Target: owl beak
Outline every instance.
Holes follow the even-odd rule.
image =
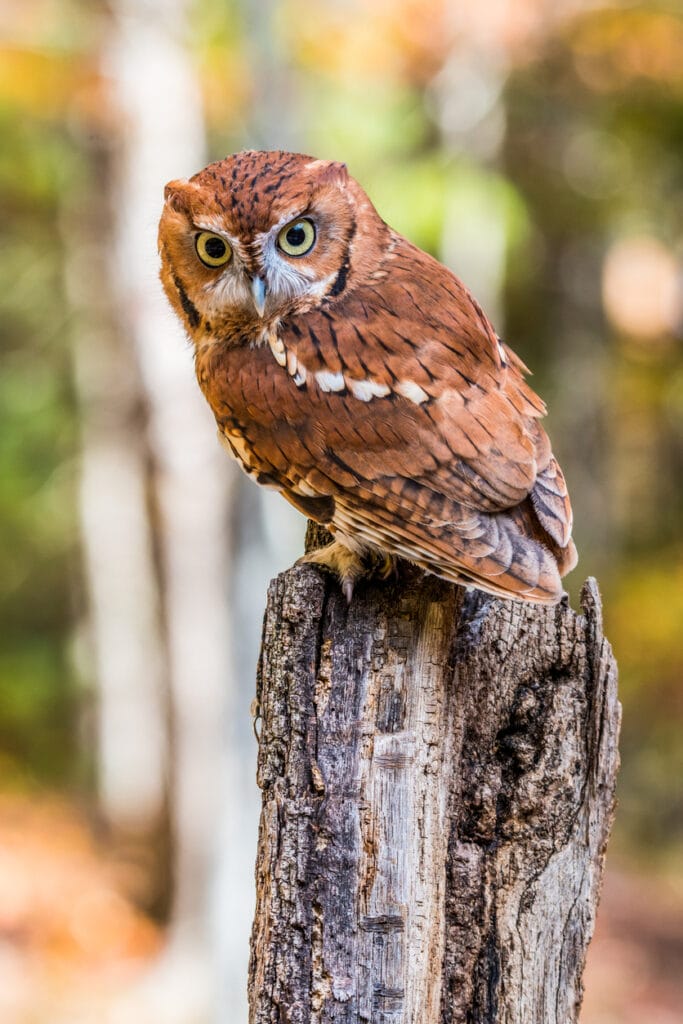
[[[265,281],[260,277],[253,277],[251,281],[251,289],[254,305],[259,317],[263,317],[265,307],[267,292]]]

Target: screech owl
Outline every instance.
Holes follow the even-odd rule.
[[[562,598],[561,577],[576,565],[571,508],[563,475],[540,422],[546,407],[525,381],[526,366],[499,338],[474,298],[453,273],[387,226],[344,165],[286,152],[245,151],[212,164],[189,179],[168,183],[159,233],[162,285],[194,344],[197,380],[215,415],[221,439],[252,479],[275,488],[302,513],[329,528],[335,542],[306,558],[336,571],[349,601],[367,552],[404,558],[441,577],[507,598],[550,603]]]

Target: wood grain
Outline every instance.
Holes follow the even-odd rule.
[[[262,723],[257,776],[263,795],[256,876],[257,896],[249,978],[250,1024],[357,1024],[471,1024],[571,1024],[578,1019],[585,952],[592,932],[614,803],[619,719],[615,663],[602,633],[600,601],[594,580],[584,585],[580,615],[564,604],[550,607],[502,601],[402,567],[396,582],[360,584],[348,608],[333,580],[304,565],[278,576],[269,591],[257,688]]]

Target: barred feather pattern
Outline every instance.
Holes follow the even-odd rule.
[[[369,549],[408,559],[434,574],[509,598],[555,603],[562,595],[561,577],[575,565],[571,508],[565,481],[540,421],[546,407],[526,382],[526,366],[499,338],[475,299],[452,272],[386,226],[360,187],[342,166],[295,154],[247,152],[210,166],[187,182],[170,183],[160,227],[162,282],[195,345],[197,378],[214,413],[224,445],[257,482],[277,488],[287,500],[355,550]],[[193,238],[208,226],[231,245],[232,258],[221,275],[197,261]],[[290,258],[276,250],[284,224],[306,218],[315,226],[316,240],[309,254]],[[251,300],[250,285],[258,277],[265,284],[266,304],[260,314]],[[223,308],[212,301],[218,279],[231,300]],[[273,260],[288,264],[273,277]]]

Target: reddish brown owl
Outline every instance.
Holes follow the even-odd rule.
[[[478,304],[455,275],[388,227],[344,165],[291,153],[248,151],[213,164],[191,178],[169,183],[159,233],[163,286],[195,345],[197,376],[226,446],[255,481],[275,488],[298,509],[330,530],[336,541],[309,559],[336,571],[349,598],[368,551],[405,558],[439,576],[509,598],[556,603],[563,593],[560,579],[577,561],[571,535],[572,515],[565,482],[540,422],[545,406],[525,382],[525,365],[497,336]]]

